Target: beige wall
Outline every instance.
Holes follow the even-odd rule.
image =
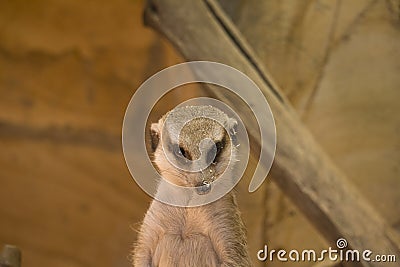
[[[400,141],[399,137],[400,121],[400,106],[398,102],[400,98],[400,6],[398,1],[371,1],[367,0],[347,1],[334,0],[316,1],[302,1],[280,0],[262,1],[252,0],[242,1],[236,0],[236,9],[230,9],[230,15],[253,47],[295,108],[316,139],[337,165],[358,188],[390,225],[400,232]],[[276,248],[325,248],[326,244],[308,222],[273,184],[269,184],[266,195],[265,228],[265,242]],[[309,266],[308,263],[296,263],[295,266]],[[268,266],[282,266],[278,261]]]
[[[0,247],[5,243],[18,245],[23,251],[23,266],[37,267],[42,266],[129,266],[127,258],[136,235],[132,229],[142,218],[150,200],[133,181],[124,162],[121,147],[121,126],[125,109],[134,90],[148,77],[158,70],[175,63],[179,60],[171,48],[150,30],[143,27],[141,20],[142,4],[138,1],[115,1],[111,2],[85,1],[0,1],[0,223]]]

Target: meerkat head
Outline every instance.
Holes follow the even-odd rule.
[[[235,136],[237,123],[235,119],[228,117],[223,111],[211,106],[187,106],[174,109],[163,116],[158,122],[151,125],[151,144],[154,154],[153,160],[163,178],[179,186],[192,187],[196,187],[197,194],[205,194],[209,192],[211,188],[211,183],[220,177],[234,160],[235,154]]]

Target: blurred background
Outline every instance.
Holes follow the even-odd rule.
[[[164,39],[142,24],[143,1],[119,0],[111,2],[93,1],[12,1],[0,1],[0,246],[13,243],[22,249],[24,266],[67,266],[72,267],[95,266],[130,266],[128,259],[139,224],[151,200],[133,181],[124,162],[121,143],[121,129],[125,109],[133,93],[144,80],[159,70],[184,60]],[[221,5],[249,42],[298,112],[299,116],[326,152],[389,224],[400,234],[400,14],[400,2],[396,0],[301,0],[297,1],[287,0],[220,0]],[[256,253],[265,244],[274,249],[323,249],[328,246],[319,234],[274,183],[268,182],[255,195],[239,195],[239,203],[248,232],[250,250],[256,267]],[[177,102],[197,93],[195,87],[172,94],[169,98]],[[288,263],[284,266],[309,266],[308,263]],[[161,109],[154,115],[153,120],[165,111]],[[283,266],[278,261],[267,266]]]

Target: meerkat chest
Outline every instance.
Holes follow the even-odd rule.
[[[198,207],[194,208],[175,208],[172,210],[167,211],[166,209],[162,209],[157,212],[151,212],[149,219],[148,225],[154,228],[158,228],[167,235],[178,235],[183,238],[188,237],[195,235],[203,235],[207,236],[214,226],[219,225],[213,221],[217,219],[217,217],[213,215],[213,207]]]

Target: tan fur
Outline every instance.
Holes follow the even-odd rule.
[[[159,266],[163,267],[188,266],[251,266],[247,249],[247,245],[244,228],[237,205],[235,195],[233,191],[213,203],[197,207],[177,207],[168,205],[155,200],[150,205],[140,229],[137,242],[134,251],[134,266],[141,267],[148,267]],[[183,173],[171,165],[166,159],[159,146],[155,150],[154,161],[163,177],[176,184],[184,186],[195,186],[210,169],[218,176],[228,167],[231,143],[226,143],[217,162],[209,167],[204,173]],[[201,139],[207,137],[217,141],[227,136],[227,134],[220,125],[209,119],[201,118],[188,123],[182,131],[179,143],[192,158],[199,157],[198,144]],[[152,130],[160,136],[164,125],[165,115],[157,124],[152,124]],[[224,118],[228,123],[229,117]],[[220,116],[227,116],[221,112]],[[189,107],[193,109],[198,107]]]

